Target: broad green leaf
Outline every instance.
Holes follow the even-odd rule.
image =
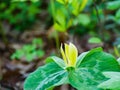
[[[80,67],[81,63],[84,59],[86,57],[89,55],[96,53],[94,52],[98,52],[102,51],[102,48],[100,47],[93,49],[87,52],[85,52],[79,55],[77,59],[77,68]]]
[[[64,70],[57,65],[58,64],[51,62],[53,63],[49,63],[41,67],[40,67],[35,71],[28,76],[24,84],[24,90],[46,90],[51,87],[56,86],[63,84],[66,84],[67,82],[67,74],[66,70]]]
[[[50,56],[52,57],[48,57],[46,60],[46,62],[50,62],[53,61],[57,64],[62,68],[65,69],[65,65],[64,60],[60,58],[55,56]]]
[[[100,48],[96,48],[97,49],[90,50],[89,52],[84,59],[83,59],[81,64],[80,67],[89,67],[87,68],[91,67],[90,68],[92,67],[100,70],[101,71],[120,71],[120,68],[118,63],[116,59],[111,55],[100,50]],[[96,50],[98,49],[98,51]]]
[[[102,73],[102,72],[107,71],[120,71],[120,68],[118,63],[115,58],[111,55],[104,52],[103,52],[101,48],[98,48],[91,50],[88,52],[83,54],[85,55],[81,56],[83,58],[79,58],[77,59],[82,59],[82,62],[81,60],[77,60],[81,62],[77,65],[77,68],[69,73],[69,83],[74,87],[79,90],[102,90],[96,86],[107,79]]]
[[[115,1],[111,1],[107,3],[107,8],[111,10],[114,10],[120,8],[120,0],[113,0]]]
[[[94,77],[93,74],[92,69],[90,70],[86,68],[82,68],[80,69],[76,69],[76,71],[71,71],[69,74],[69,82],[72,86],[78,90],[101,90],[97,88],[96,83],[98,83],[98,81],[101,82],[99,81],[101,80],[97,80],[97,77]],[[99,72],[98,75],[99,77]],[[102,79],[101,77],[100,79]]]
[[[100,88],[114,90],[120,90],[120,72],[104,72],[102,73],[106,76],[104,77],[111,78],[109,79],[106,81],[105,81],[99,85],[97,86]]]
[[[79,55],[79,58],[78,56],[76,66],[78,67],[81,63],[82,61],[89,52],[90,51],[86,52],[85,52]]]
[[[96,37],[92,37],[87,41],[90,43],[94,44],[98,44],[102,43],[101,39]]]

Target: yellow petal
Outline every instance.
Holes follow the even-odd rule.
[[[67,66],[67,60],[66,56],[62,47],[62,43],[61,46],[60,50],[65,63]]]
[[[65,53],[68,65],[70,63],[69,58],[69,45],[67,44],[65,44]]]
[[[76,64],[78,53],[77,49],[71,42],[69,45],[69,54],[70,66],[75,66]]]

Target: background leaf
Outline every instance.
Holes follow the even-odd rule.
[[[95,44],[96,43],[97,44],[102,43],[101,39],[96,37],[92,37],[87,41],[90,43]]]
[[[120,1],[119,0],[115,0],[107,3],[107,8],[110,10],[114,10],[120,8]]]

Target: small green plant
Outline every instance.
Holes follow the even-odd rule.
[[[63,59],[60,58],[55,56],[49,57],[46,60],[46,65],[42,66],[41,66],[35,71],[29,75],[25,81],[24,86],[24,90],[47,90],[52,87],[58,86],[64,84],[69,84],[71,85],[78,90],[104,90],[100,88],[102,87],[98,87],[99,84],[108,79],[103,75],[102,71],[103,72],[111,71],[118,72],[120,71],[120,67],[116,59],[111,55],[102,51],[102,48],[96,48],[91,50],[87,52],[85,52],[78,56],[78,52],[76,47],[71,43],[68,45],[69,44],[64,44],[64,50],[62,44],[60,48]],[[116,90],[118,90],[117,88]]]
[[[60,43],[59,38],[59,32],[66,32],[69,28],[77,25],[81,23],[82,25],[86,25],[90,23],[90,20],[88,15],[86,14],[81,14],[81,13],[84,9],[87,4],[88,0],[50,0],[50,4],[49,11],[53,19],[53,26],[55,34],[56,46],[58,50],[59,48]]]
[[[32,43],[33,44],[24,45],[21,49],[17,50],[16,51],[16,52],[12,54],[11,59],[19,59],[23,58],[29,62],[34,60],[35,58],[39,58],[43,57],[45,53],[43,49],[42,51],[43,43],[42,39],[38,38],[40,39],[37,38],[33,40]]]
[[[55,0],[57,1],[51,0],[51,10],[52,14],[51,12],[53,19],[54,23],[53,27],[54,25],[55,30],[62,32],[64,32],[70,28],[70,27],[75,25],[79,23],[81,23],[85,25],[89,23],[90,21],[89,22],[89,17],[85,14],[81,14],[81,13],[84,9],[88,1],[89,0]],[[83,20],[84,19],[86,20]]]

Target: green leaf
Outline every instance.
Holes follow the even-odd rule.
[[[63,84],[66,84],[67,82],[67,72],[61,68],[55,63],[51,62],[53,63],[49,63],[43,66],[38,68],[35,72],[31,73],[27,78],[24,84],[24,90],[45,90],[51,87],[56,86]]]
[[[102,48],[100,47],[96,48],[95,48],[87,52],[85,52],[79,55],[77,59],[77,68],[80,67],[81,63],[84,59],[86,57],[89,55],[96,53],[94,52],[98,52],[102,51]]]
[[[94,44],[98,44],[102,43],[101,39],[97,37],[91,37],[88,41],[89,43]]]
[[[62,7],[56,11],[55,20],[54,24],[54,28],[59,31],[62,31],[63,32],[67,30],[66,21],[66,12]]]
[[[99,85],[97,86],[100,88],[107,89],[116,90],[120,90],[120,72],[104,72],[102,73],[106,76],[104,77],[111,78],[109,79],[106,81],[105,81]]]
[[[81,62],[79,63],[78,64],[75,70],[71,71],[69,74],[69,83],[74,87],[79,90],[102,90],[100,89],[96,86],[107,79],[108,78],[104,77],[104,74],[103,76],[102,72],[107,71],[120,71],[120,68],[118,63],[116,59],[111,55],[104,52],[103,52],[101,48],[98,48],[91,50],[88,52],[83,54],[85,55],[81,56],[82,57],[77,59],[81,59],[77,61]],[[81,60],[82,59],[82,62]]]
[[[52,56],[48,58],[47,57],[46,62],[50,62],[53,61],[57,64],[62,68],[65,69],[65,64],[63,60],[63,59],[60,58],[55,56]]]
[[[107,5],[107,9],[114,10],[120,8],[120,1],[118,0],[113,0],[115,1],[108,2]]]
[[[93,76],[91,71],[86,68],[82,68],[80,69],[76,69],[76,71],[71,71],[69,74],[69,81],[72,86],[78,90],[98,90],[100,89],[96,88],[96,83],[98,83],[97,78],[96,80],[94,76]]]
[[[89,52],[90,51],[86,52],[85,52],[79,55],[78,59],[77,57],[77,62],[76,66],[78,67],[81,63],[82,61]]]

